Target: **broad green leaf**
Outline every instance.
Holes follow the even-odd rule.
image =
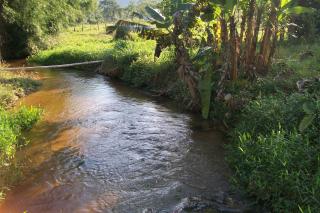
[[[313,115],[315,111],[314,106],[310,103],[304,103],[303,105],[303,109],[305,113],[311,115],[312,113]]]
[[[297,15],[305,13],[311,13],[315,12],[315,9],[313,8],[298,6],[294,6],[296,7],[289,8],[286,10],[284,12],[289,15],[290,14],[295,14]]]
[[[299,126],[299,130],[302,132],[309,127],[312,123],[316,116],[317,115],[314,114],[310,115],[306,115],[300,123]]]
[[[287,9],[290,8],[297,6],[298,2],[297,0],[283,0],[286,2],[281,2],[281,6],[280,10],[282,10],[282,11]]]
[[[287,5],[292,3],[293,2],[295,1],[293,0],[281,0],[280,3],[281,8],[285,7]]]
[[[237,0],[227,0],[224,6],[225,11],[233,11],[234,8],[237,3]]]
[[[212,47],[208,46],[201,48],[193,59],[193,60],[197,60],[202,58],[212,52]]]

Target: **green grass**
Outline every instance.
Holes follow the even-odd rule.
[[[8,108],[12,106],[15,102],[17,100],[21,97],[22,97],[36,90],[37,90],[40,85],[40,84],[31,73],[19,71],[20,72],[5,71],[1,71],[0,74],[0,106],[4,108]]]
[[[56,39],[59,42],[55,46],[48,50],[42,51],[35,55],[29,58],[28,62],[33,63],[46,65],[53,64],[60,64],[78,62],[96,60],[100,60],[104,59],[109,49],[113,48],[114,43],[110,42],[112,38],[109,36],[102,34],[96,34],[89,32],[81,33],[83,32],[71,32],[73,31],[60,34]]]
[[[77,27],[76,31],[73,30],[73,28],[69,28],[66,32],[59,34],[56,38],[52,39],[54,44],[51,48],[40,52],[28,58],[28,62],[37,64],[48,65],[81,62],[97,60],[102,60],[111,55],[114,55],[114,50],[115,52],[118,48],[114,45],[118,44],[111,35],[106,35],[103,26],[98,31],[96,26],[91,26],[91,30],[89,25],[85,25],[84,32],[81,31],[81,27]],[[133,46],[136,53],[139,52],[139,53],[146,52],[150,53],[151,49],[155,47],[155,41],[146,41],[136,37],[134,42],[133,40],[129,45]]]
[[[279,47],[271,72],[266,76],[259,77],[257,81],[252,82],[245,80],[240,80],[227,85],[227,91],[233,95],[232,103],[224,104],[216,109],[217,113],[221,115],[231,114],[231,116],[221,118],[232,123],[233,128],[230,139],[232,143],[228,146],[229,153],[228,158],[230,165],[234,172],[232,180],[234,184],[244,190],[249,196],[253,196],[262,204],[276,212],[317,212],[320,207],[320,124],[320,82],[316,81],[308,86],[305,91],[299,92],[296,85],[297,81],[303,79],[312,79],[320,76],[319,57],[320,43],[308,44],[288,45]],[[305,129],[300,128],[305,125]]]
[[[181,102],[190,103],[190,98],[186,88],[181,81],[179,81],[176,75],[173,50],[169,48],[163,52],[160,58],[154,61],[154,52],[156,43],[152,40],[146,40],[139,38],[135,35],[133,40],[114,40],[111,35],[106,35],[100,27],[100,32],[93,26],[86,25],[84,31],[81,30],[81,26],[77,27],[76,31],[72,28],[56,37],[53,43],[56,43],[50,49],[42,51],[32,56],[27,60],[31,63],[47,65],[79,62],[105,59],[101,73],[116,77],[133,86],[141,88],[146,88],[161,93]]]
[[[15,152],[17,148],[26,144],[27,141],[21,140],[21,136],[22,132],[31,128],[39,119],[42,111],[38,108],[30,107],[29,108],[25,107],[21,107],[18,111],[5,110],[1,107],[0,109],[0,165],[2,166],[6,163],[10,162],[10,161],[14,156]]]

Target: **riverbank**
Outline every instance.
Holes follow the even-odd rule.
[[[0,71],[0,122],[1,120],[0,129],[0,173],[3,174],[10,167],[11,161],[14,158],[16,150],[28,143],[28,141],[24,140],[22,136],[23,132],[28,130],[39,120],[41,113],[40,108],[19,106],[13,109],[17,100],[37,90],[40,85],[35,74],[20,71],[16,72]],[[4,193],[8,186],[1,179],[0,192],[0,200],[4,198]],[[1,66],[6,66],[3,63]]]
[[[229,130],[229,136],[231,143],[228,147],[229,153],[227,157],[235,175],[232,180],[237,187],[241,187],[248,195],[256,198],[259,203],[276,211],[312,211],[318,209],[320,197],[319,172],[320,128],[319,77],[320,73],[318,60],[320,46],[318,42],[311,44],[282,44],[277,50],[272,66],[272,71],[266,76],[256,76],[255,80],[239,80],[231,82],[226,82],[225,89],[226,96],[224,101],[211,101],[210,119],[220,120]],[[69,62],[78,62],[82,60],[106,58],[99,72],[114,78],[120,79],[135,87],[142,88],[153,91],[160,95],[168,96],[187,109],[190,97],[186,87],[178,80],[173,52],[170,48],[165,50],[159,59],[154,61],[153,53],[155,46],[155,41],[146,41],[139,39],[135,41],[114,41],[107,35],[100,42],[106,42],[105,47],[97,52],[75,46],[61,43],[60,48],[50,50],[42,52],[29,60],[37,63],[48,64],[55,62],[61,62],[65,59]],[[81,57],[82,51],[87,52],[85,58]],[[214,79],[213,84],[217,83],[218,79]],[[62,46],[67,49],[61,51]],[[82,40],[87,42],[87,37]]]

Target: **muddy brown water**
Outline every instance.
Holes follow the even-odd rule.
[[[41,73],[43,86],[39,91],[24,98],[20,104],[40,106],[45,110],[44,118],[25,136],[31,143],[17,153],[17,160],[22,166],[24,177],[8,194],[6,199],[0,207],[0,213],[11,213],[27,211],[31,213],[54,212],[140,212],[149,208],[159,212],[173,212],[177,204],[184,198],[199,195],[209,197],[218,192],[229,190],[228,178],[229,174],[224,158],[224,148],[225,143],[220,133],[200,128],[203,122],[196,116],[182,112],[166,103],[155,99],[138,90],[133,89],[118,82],[114,82],[103,76],[90,72],[71,70],[43,70]]]

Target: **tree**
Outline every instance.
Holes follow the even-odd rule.
[[[1,0],[1,7],[0,22],[1,26],[2,56],[7,59],[12,58],[18,58],[25,57],[39,48],[45,46],[44,38],[49,35],[56,34],[66,27],[74,23],[83,17],[87,17],[89,15],[96,4],[96,0],[57,0],[53,1],[41,0]]]
[[[103,15],[106,21],[114,21],[118,12],[120,9],[120,7],[116,1],[117,0],[101,0],[99,4],[102,9],[103,13]]]
[[[4,29],[3,13],[3,2],[4,4],[3,0],[0,0],[0,29]],[[4,38],[4,30],[1,30],[0,33],[0,64],[3,59],[2,56],[2,46]]]

